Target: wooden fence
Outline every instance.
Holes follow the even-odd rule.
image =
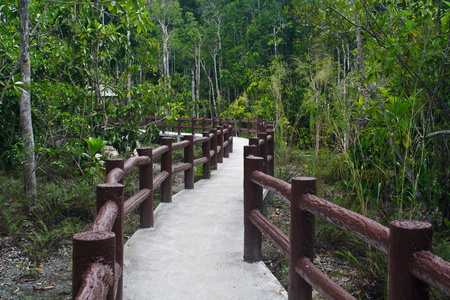
[[[183,135],[183,141],[174,144],[171,137],[162,137],[160,147],[154,149],[150,148],[142,148],[137,150],[139,156],[130,158],[126,160],[118,158],[106,160],[106,170],[105,183],[97,185],[97,208],[98,214],[90,229],[86,232],[76,234],[73,238],[73,282],[72,299],[122,299],[123,293],[122,273],[123,269],[123,227],[124,217],[135,210],[139,206],[140,228],[149,228],[154,226],[154,219],[153,215],[154,205],[153,193],[156,188],[161,187],[161,202],[172,202],[172,175],[184,171],[184,181],[186,189],[194,189],[194,166],[203,165],[203,179],[210,179],[210,169],[217,169],[217,164],[223,162],[223,158],[228,158],[233,149],[233,132],[238,133],[246,132],[249,136],[253,133],[252,124],[256,129],[265,126],[265,122],[260,120],[234,121],[219,119],[181,119],[176,130],[181,134],[181,129],[192,129],[192,135]],[[139,192],[124,201],[124,179],[135,167],[139,167]],[[172,151],[184,149],[184,162],[173,166]],[[161,170],[157,175],[153,177],[153,161],[160,156]],[[201,144],[202,156],[198,158],[194,157],[194,144]],[[202,137],[194,139],[194,133],[199,130],[203,131]],[[166,125],[162,122],[155,118],[159,122],[161,127]],[[235,125],[247,124],[244,128]],[[186,122],[191,122],[187,128]]]
[[[181,118],[175,121],[170,122],[159,116],[151,116],[147,118],[147,122],[151,122],[161,129],[163,134],[167,131],[172,131],[178,133],[179,135],[184,131],[188,131],[194,135],[197,132],[204,132],[216,128],[218,125],[223,124],[231,125],[233,128],[233,135],[241,137],[245,134],[247,138],[254,136],[263,131],[267,128],[268,130],[273,129],[273,122],[266,122],[265,120],[257,119],[243,119],[235,120],[215,118]]]
[[[351,233],[384,253],[388,255],[388,269],[387,300],[405,299],[428,299],[430,284],[450,297],[450,263],[431,253],[432,228],[430,223],[409,220],[393,221],[388,228],[368,218],[319,198],[315,196],[316,178],[293,178],[291,184],[271,176],[271,167],[269,162],[274,156],[266,150],[273,136],[261,135],[258,140],[250,141],[250,145],[244,148],[244,260],[248,262],[261,261],[262,232],[290,259],[288,299],[312,299],[312,288],[316,290],[327,299],[356,299],[334,282],[313,265],[315,222],[315,215]],[[290,238],[281,231],[261,214],[263,199],[263,187],[280,195],[290,203]]]
[[[183,141],[176,143],[172,143],[172,137],[162,137],[161,146],[155,149],[147,148],[138,149],[139,156],[126,159],[107,159],[106,164],[106,173],[105,184],[97,185],[97,208],[98,214],[89,231],[76,234],[73,238],[73,299],[122,299],[123,239],[123,221],[125,216],[133,211],[139,206],[141,228],[148,228],[154,226],[153,209],[153,193],[156,188],[161,187],[161,202],[172,202],[172,175],[184,171],[185,189],[194,189],[194,166],[203,165],[203,178],[210,178],[210,169],[217,169],[217,163],[223,163],[223,157],[227,158],[232,150],[232,125],[224,125],[211,129],[209,133],[205,132],[201,138],[196,138],[192,135],[183,136]],[[139,167],[139,192],[124,202],[124,177],[130,173],[135,167]],[[172,165],[172,151],[184,148],[184,162],[177,165]],[[161,172],[153,177],[153,163],[156,157],[161,157]],[[194,143],[202,146],[202,157],[194,159]]]

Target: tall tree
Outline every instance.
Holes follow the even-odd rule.
[[[20,96],[20,122],[22,142],[24,143],[25,156],[23,168],[24,176],[24,185],[25,195],[28,197],[32,197],[36,196],[36,190],[35,155],[34,151],[35,149],[31,111],[31,95],[30,91],[31,77],[31,69],[29,49],[29,40],[30,36],[29,23],[30,0],[18,0],[20,19],[20,47],[21,69],[21,80],[25,85],[21,91]]]
[[[163,61],[162,70],[165,80],[167,80],[169,76],[169,65],[170,57],[169,44],[172,34],[172,27],[180,21],[181,15],[181,10],[178,1],[168,0],[156,0],[152,1],[149,1],[149,6],[151,13],[151,18],[155,20],[159,25],[162,34],[161,38],[162,42],[162,55]]]

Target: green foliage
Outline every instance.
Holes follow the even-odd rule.
[[[97,139],[92,137],[84,139],[91,153],[83,153],[83,157],[84,156],[91,160],[85,164],[86,168],[85,167],[85,172],[80,180],[84,180],[89,177],[93,178],[94,182],[100,182],[103,176],[103,172],[101,170],[105,162],[102,160],[103,156],[101,153],[99,153],[108,142],[100,138]]]

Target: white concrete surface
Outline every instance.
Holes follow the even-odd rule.
[[[224,158],[224,163],[218,165],[218,170],[214,170],[210,179],[197,182],[194,190],[184,190],[174,196],[172,203],[161,203],[155,212],[155,228],[138,230],[125,245],[124,272],[124,299],[267,299],[287,299],[287,294],[278,281],[262,262],[249,264],[243,261],[243,146],[248,144],[248,139],[234,138],[234,152],[230,154],[230,158]]]

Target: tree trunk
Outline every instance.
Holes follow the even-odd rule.
[[[30,87],[31,81],[31,71],[29,49],[29,12],[30,0],[18,0],[20,19],[20,45],[21,67],[21,79],[25,86],[22,90],[20,96],[20,123],[22,140],[26,156],[24,160],[23,170],[24,172],[24,186],[25,196],[30,198],[35,197],[37,193],[36,190],[35,158],[34,149],[35,151],[32,120]]]
[[[213,57],[214,69],[215,82],[216,94],[218,100],[220,100],[221,96],[221,92],[219,86],[218,76],[217,61],[217,53],[216,49],[215,49]],[[216,109],[217,111],[215,112],[219,113],[221,112]]]
[[[128,60],[127,81],[127,95],[126,99],[125,104],[126,105],[131,102],[131,66],[132,62],[130,57],[126,60]],[[127,38],[128,46],[131,50],[130,32],[129,28],[127,31]],[[128,22],[128,29],[130,26],[129,22],[129,20]]]
[[[196,64],[195,71],[195,84],[196,86],[195,97],[197,101],[197,106],[199,103],[200,95],[200,91],[201,71],[201,43],[197,43],[194,45],[195,49],[195,66]],[[197,112],[197,116],[198,118],[198,113],[200,112]]]
[[[364,99],[365,105],[370,98],[370,94],[364,82],[365,80],[362,74],[364,73],[363,56],[362,52],[361,29],[360,27],[355,25],[356,39],[357,48],[356,63],[358,74],[359,81],[359,85],[358,89],[360,93]],[[353,9],[353,16],[355,24],[359,24],[358,19],[357,11],[355,7],[355,3],[354,0],[351,0],[351,4]],[[364,128],[367,122],[365,119],[368,116],[364,116],[364,120],[361,123],[359,127]]]
[[[160,22],[161,27],[163,32],[163,71],[164,81],[167,82],[169,75],[169,56],[168,43],[170,36],[168,26],[169,25],[162,22]]]
[[[191,72],[191,83],[192,101],[192,117],[195,117],[195,105],[196,101],[195,94],[195,80],[194,69],[192,69]],[[187,108],[189,112],[189,102]]]

